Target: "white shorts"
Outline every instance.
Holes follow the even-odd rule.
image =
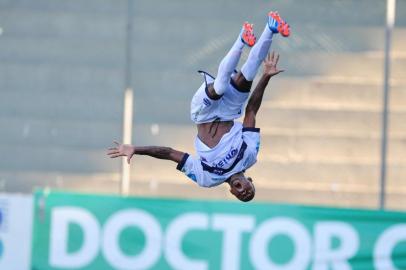
[[[208,85],[214,82],[215,78],[206,72],[198,71],[204,75],[204,82],[193,96],[191,104],[191,120],[197,124],[211,122],[215,120],[224,121],[234,120],[241,117],[245,104],[249,96],[249,92],[242,92],[238,90],[232,85],[231,78],[230,79],[229,87],[221,97],[217,99],[213,99],[208,96]],[[232,76],[236,75],[235,71]]]

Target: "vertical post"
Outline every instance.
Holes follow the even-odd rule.
[[[133,7],[132,9],[133,0],[127,0],[126,37],[125,64],[125,88],[124,101],[123,124],[123,144],[131,144],[132,133],[133,111],[133,94],[131,77],[132,69],[131,63],[132,53],[132,23]],[[123,158],[122,163],[122,169],[120,190],[122,195],[128,195],[130,188],[130,167],[127,163],[125,158]]]
[[[386,195],[386,187],[387,165],[387,156],[388,132],[389,120],[388,116],[389,112],[390,83],[390,57],[391,43],[392,33],[395,21],[396,0],[387,0],[386,26],[385,35],[385,43],[384,66],[383,104],[382,119],[381,152],[381,159],[380,182],[380,208],[382,211],[385,207]]]
[[[133,104],[133,92],[131,88],[127,88],[125,92],[124,102],[123,129],[123,144],[131,144],[132,130],[132,126]],[[122,168],[121,191],[121,195],[128,195],[130,187],[130,166],[127,162],[126,157],[123,157],[122,162]]]

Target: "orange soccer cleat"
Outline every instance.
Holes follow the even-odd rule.
[[[280,33],[282,36],[287,37],[290,35],[290,26],[282,19],[278,13],[279,12],[275,12],[271,11],[268,15],[268,26],[270,30],[274,33]]]
[[[248,24],[250,23],[246,22],[243,24],[243,28],[241,34],[241,39],[243,43],[250,47],[254,46],[256,42],[256,38],[253,32],[253,24]]]

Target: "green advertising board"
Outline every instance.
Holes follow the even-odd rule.
[[[208,269],[265,269],[269,270],[290,269],[294,270],[309,269],[321,270],[338,269],[393,270],[406,268],[406,213],[280,205],[261,203],[250,203],[139,198],[49,192],[36,192],[35,199],[32,264],[34,269],[183,269],[191,270]]]

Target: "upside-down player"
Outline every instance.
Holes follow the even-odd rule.
[[[198,132],[195,142],[197,156],[191,156],[187,153],[175,150],[169,147],[151,146],[137,146],[122,144],[115,142],[116,146],[109,149],[108,154],[111,158],[126,156],[128,164],[133,155],[147,155],[155,158],[171,160],[177,163],[177,168],[202,187],[211,187],[226,183],[230,184],[230,192],[240,200],[246,202],[252,200],[255,195],[255,188],[250,177],[244,175],[245,171],[253,165],[256,161],[260,143],[259,128],[255,127],[256,116],[261,104],[264,91],[271,77],[283,71],[277,68],[279,55],[269,54],[273,35],[279,33],[286,38],[290,33],[289,25],[281,18],[277,12],[269,12],[266,27],[257,42],[251,24],[245,23],[240,34],[231,49],[219,65],[216,79],[205,72],[200,71],[203,75],[204,81],[193,97],[191,104],[191,118],[196,123]],[[246,107],[243,123],[236,121],[241,115],[246,102],[255,76],[262,62],[264,67],[263,74],[251,95]],[[247,60],[238,73],[235,69],[245,46],[252,47]]]

